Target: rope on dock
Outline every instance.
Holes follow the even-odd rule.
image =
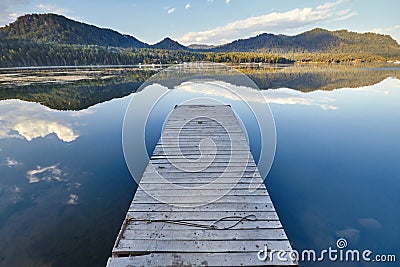
[[[159,220],[145,220],[148,224],[158,222],[159,222],[182,225],[196,227],[211,230],[228,230],[233,228],[239,224],[244,221],[256,221],[257,219],[256,215],[252,214],[244,216],[229,216],[223,217],[215,221],[211,224],[210,225],[194,223],[182,220],[165,220],[167,219]],[[229,220],[231,219],[238,219],[235,223],[230,226],[226,227],[218,227],[218,223]],[[134,218],[127,218],[127,222],[134,221],[144,221],[142,220],[137,220]]]

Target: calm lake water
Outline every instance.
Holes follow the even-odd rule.
[[[150,77],[152,72],[131,70],[107,70],[100,74],[97,70],[73,73],[63,70],[51,75],[35,72],[29,73],[9,70],[0,76],[0,266],[104,266],[109,256],[117,234],[137,186],[131,177],[125,162],[122,147],[122,126],[125,112],[132,97],[143,79]],[[265,182],[294,250],[310,249],[321,250],[336,247],[337,238],[346,238],[349,249],[370,250],[375,254],[397,254],[397,263],[400,259],[400,163],[400,84],[398,68],[366,67],[309,66],[245,71],[263,91],[274,116],[277,134],[276,158]],[[306,262],[303,266],[396,266],[396,263],[312,263]],[[252,122],[246,124],[250,136],[251,148],[256,158],[259,152],[258,143],[251,138]],[[154,130],[160,129],[166,113],[161,113],[152,126]],[[158,138],[157,131],[149,131],[149,144]],[[193,92],[176,91],[175,100]]]

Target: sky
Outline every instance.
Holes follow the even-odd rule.
[[[174,39],[185,45],[194,44],[208,44],[219,45],[238,39],[251,37],[261,33],[270,33],[294,35],[317,27],[333,30],[345,29],[358,32],[374,32],[391,35],[400,44],[400,1],[396,0],[304,0],[300,1],[272,0],[113,0],[52,0],[0,0],[0,26],[6,25],[13,21],[20,15],[32,13],[55,13],[64,15],[72,19],[102,27],[112,29],[122,33],[131,35],[146,43],[153,44],[167,37]]]

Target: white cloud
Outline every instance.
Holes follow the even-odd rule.
[[[15,21],[18,17],[22,15],[21,13],[13,12],[11,13],[9,13],[8,16],[9,21]]]
[[[11,138],[23,138],[31,142],[34,138],[45,137],[54,133],[62,142],[71,142],[77,139],[79,136],[73,128],[67,123],[65,121],[72,118],[72,115],[68,116],[67,114],[77,114],[74,112],[69,113],[55,111],[36,103],[25,102],[18,100],[8,100],[0,102],[0,139]]]
[[[194,84],[187,82],[180,85],[178,90],[182,90],[190,93],[208,95],[214,97],[221,97],[228,100],[238,101],[242,101],[244,100],[238,96],[245,96],[246,101],[250,101],[263,104],[266,102],[270,104],[291,105],[295,105],[316,106],[324,110],[335,110],[339,108],[332,103],[336,100],[328,97],[318,96],[314,93],[305,93],[291,89],[281,88],[282,89],[262,90],[264,98],[260,98],[259,92],[247,87],[232,87],[228,83],[222,82],[217,82],[227,88],[231,88],[232,92],[228,92],[227,90],[221,90],[221,87],[211,86],[203,86],[200,84]],[[237,90],[240,90],[240,94],[231,93]]]
[[[335,2],[328,2],[324,4],[320,5],[315,8],[318,10],[330,10],[334,8],[347,1],[349,0],[339,0]]]
[[[26,175],[29,181],[29,183],[36,183],[42,181],[51,181],[53,180],[58,181],[62,181],[63,179],[61,178],[63,174],[62,173],[60,169],[58,168],[58,164],[50,166],[41,168],[43,167],[37,166],[37,168],[36,169],[27,171],[27,175]]]
[[[223,26],[215,27],[217,28],[196,32],[190,32],[178,38],[178,41],[184,44],[196,43],[213,44],[221,44],[232,41],[239,38],[247,38],[263,32],[278,32],[280,33],[287,30],[296,29],[315,24],[319,22],[337,19],[346,19],[346,17],[354,16],[356,13],[348,12],[343,16],[343,10],[336,11],[337,7],[345,1],[341,0],[335,2],[331,2],[312,8],[298,8],[285,12],[274,12],[259,16],[252,17],[245,19],[231,22]]]
[[[171,8],[167,10],[167,13],[170,14],[174,13],[176,9],[177,8]]]
[[[78,118],[94,114],[96,113],[96,108],[97,108],[96,106],[92,106],[92,107],[89,108],[91,109],[79,110],[81,111],[76,111],[70,114],[71,117],[75,117]]]
[[[345,10],[341,10],[337,12],[337,15],[342,16],[344,16],[350,13],[351,11],[351,9],[343,9]]]
[[[371,30],[374,32],[384,32],[396,30],[400,29],[400,25],[394,25],[394,26],[383,28],[375,28]]]
[[[27,0],[0,0],[0,25],[4,25],[9,23],[15,20],[18,16],[23,15],[20,13],[15,11],[15,8],[22,5],[27,4],[31,1]]]
[[[400,42],[400,24],[399,24],[389,27],[375,28],[370,31],[381,34],[386,34],[391,35],[399,44]]]
[[[43,3],[38,4],[34,6],[31,5],[35,2],[31,0],[0,0],[0,26],[5,25],[14,21],[19,17],[27,13],[55,13],[65,15],[69,14],[70,10],[67,8],[57,6],[53,4]],[[21,6],[26,11],[24,12],[21,11]]]
[[[17,186],[13,186],[15,187],[11,190],[15,193],[17,193],[21,192],[21,188]]]
[[[69,196],[70,198],[67,202],[68,205],[77,205],[78,203],[79,196],[74,194],[70,194]]]
[[[70,12],[70,10],[66,8],[59,7],[55,5],[51,4],[39,4],[35,6],[42,12],[51,13],[62,14],[66,14]]]
[[[230,4],[231,0],[226,0],[226,4]]]
[[[361,218],[358,220],[361,225],[367,228],[373,229],[377,229],[382,228],[382,224],[377,220],[373,218]]]
[[[51,122],[44,120],[36,120],[28,119],[30,120],[23,121],[15,125],[14,128],[17,132],[27,140],[31,141],[36,138],[44,137],[50,134],[55,133],[59,139],[65,142],[71,142],[75,140],[79,136],[69,127],[61,124],[57,122]]]
[[[336,233],[337,237],[344,238],[345,238],[353,244],[357,244],[358,241],[360,237],[360,230],[355,228],[347,227],[349,228],[344,228],[346,229],[336,231]]]
[[[187,10],[191,8],[190,2],[189,4],[188,2],[185,6],[186,11]]]
[[[7,157],[6,160],[5,159],[1,165],[0,163],[0,167],[2,165],[4,165],[10,168],[15,167],[23,164],[21,163],[16,160],[9,157]]]
[[[353,12],[343,15],[342,15],[338,17],[333,19],[333,21],[339,21],[346,20],[357,15],[358,15],[358,13],[353,11]],[[339,16],[339,11],[338,14]]]
[[[335,110],[339,108],[332,104],[335,100],[331,98],[325,97],[318,97],[310,93],[306,94],[295,90],[289,89],[275,89],[263,91],[264,96],[269,104],[290,105],[300,105],[313,106],[317,106],[324,110]]]

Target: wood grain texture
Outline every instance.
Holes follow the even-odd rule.
[[[297,266],[296,262],[273,259],[266,261],[259,260],[257,254],[266,244],[269,250],[292,251],[292,249],[251,153],[244,132],[230,106],[208,106],[193,105],[176,107],[165,124],[163,132],[143,175],[117,239],[107,266]]]

